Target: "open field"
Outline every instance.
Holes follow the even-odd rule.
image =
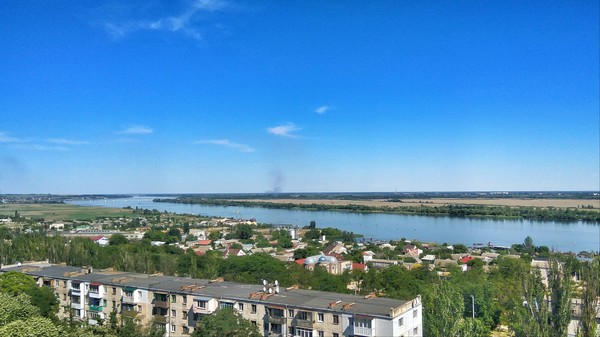
[[[69,204],[0,204],[0,215],[9,216],[14,216],[16,210],[22,217],[42,218],[46,220],[77,220],[94,219],[98,217],[133,217],[138,215],[134,215],[132,210],[115,208],[94,207],[73,205]]]
[[[413,199],[405,199],[400,202],[389,202],[383,199],[361,200],[342,200],[320,199],[245,199],[240,201],[286,203],[302,205],[311,204],[334,205],[359,205],[375,207],[390,206],[388,207],[409,206],[417,206],[421,205],[428,206],[442,206],[451,204],[458,205],[475,205],[508,206],[545,207],[568,208],[576,209],[582,206],[587,206],[591,205],[595,211],[600,210],[600,200],[594,199],[529,199],[507,198],[432,198],[423,200]]]

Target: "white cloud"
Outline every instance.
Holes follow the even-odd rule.
[[[218,140],[212,139],[214,140],[201,140],[194,142],[197,144],[209,144],[222,146],[230,148],[237,150],[241,152],[255,152],[255,149],[245,144],[241,144],[229,141],[230,140],[224,139]]]
[[[197,27],[195,17],[202,12],[212,12],[221,10],[227,7],[228,3],[222,0],[195,0],[182,13],[172,16],[167,16],[153,20],[128,21],[119,23],[111,22],[104,23],[105,30],[114,37],[121,38],[132,32],[142,30],[163,31],[177,33],[182,33],[194,39],[199,39],[202,37],[199,27]]]
[[[13,146],[17,149],[23,150],[44,151],[68,151],[69,149],[68,147],[62,146],[48,146],[37,144],[20,144]]]
[[[331,106],[323,105],[321,106],[320,106],[316,109],[315,110],[316,113],[321,114],[325,113],[326,112],[331,109]]]
[[[295,138],[299,137],[293,133],[296,131],[301,130],[295,124],[291,123],[287,123],[287,124],[271,127],[267,129],[268,133],[279,136],[294,138]]]
[[[155,131],[151,128],[143,125],[136,125],[128,128],[124,130],[117,132],[117,134],[150,134],[154,132]]]
[[[72,140],[60,138],[50,138],[52,139],[47,139],[47,142],[56,144],[69,145],[83,145],[88,144],[90,143],[86,141]]]
[[[0,132],[0,143],[13,143],[24,142],[24,140],[14,137],[10,136],[8,133],[1,131]]]

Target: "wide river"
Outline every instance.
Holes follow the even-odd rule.
[[[317,211],[273,209],[254,207],[233,207],[153,202],[153,197],[144,196],[119,199],[93,200],[76,200],[69,203],[85,206],[96,206],[121,208],[127,206],[179,213],[196,214],[219,217],[254,218],[260,223],[306,226],[312,221],[316,221],[317,227],[333,227],[363,235],[367,238],[386,240],[405,238],[442,243],[471,245],[475,243],[492,243],[498,245],[509,246],[514,243],[522,243],[526,236],[531,236],[535,245],[545,245],[558,251],[600,251],[600,225],[596,223],[519,220],[509,219],[462,218],[455,217],[385,214],[353,213],[336,211]]]

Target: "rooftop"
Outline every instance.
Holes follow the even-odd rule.
[[[343,312],[350,315],[357,314],[379,317],[388,317],[392,315],[393,310],[410,302],[386,298],[366,298],[354,295],[292,288],[281,288],[279,293],[268,296],[250,296],[253,294],[262,293],[263,285],[243,284],[218,280],[195,279],[183,277],[166,276],[114,271],[95,271],[85,274],[80,267],[57,265],[46,263],[32,263],[19,266],[8,266],[1,268],[0,272],[15,271],[20,271],[35,277],[43,277],[75,280],[85,282],[93,282],[105,285],[131,287],[182,294],[186,293],[193,296],[210,297],[225,300],[240,300],[278,306],[294,308],[302,308],[335,312]]]

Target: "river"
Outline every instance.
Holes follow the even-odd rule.
[[[533,238],[534,244],[547,246],[554,250],[579,252],[600,250],[600,225],[595,223],[521,220],[510,219],[466,218],[432,216],[361,213],[354,213],[335,211],[317,211],[273,209],[254,207],[235,207],[153,202],[154,197],[143,196],[120,199],[75,200],[68,203],[86,206],[96,206],[121,208],[126,206],[163,211],[221,217],[243,218],[247,219],[254,218],[260,223],[297,225],[301,227],[315,221],[318,227],[333,227],[363,235],[367,239],[396,240],[402,238],[453,244],[461,243],[469,246],[475,243],[492,243],[498,245],[509,246],[514,243],[522,243],[527,235]]]

